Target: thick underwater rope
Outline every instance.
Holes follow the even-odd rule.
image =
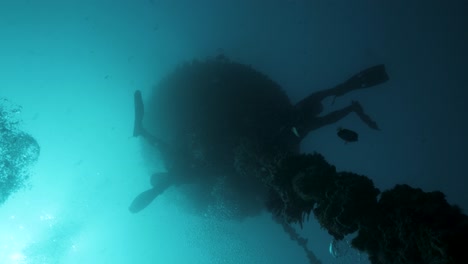
[[[283,228],[284,231],[289,234],[290,238],[295,241],[296,241],[299,246],[304,250],[306,254],[310,264],[322,264],[322,263],[312,251],[307,247],[307,243],[308,241],[307,239],[300,236],[293,227],[281,218],[274,215],[273,214],[272,218],[275,222],[279,223]]]

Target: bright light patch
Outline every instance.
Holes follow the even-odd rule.
[[[78,250],[78,246],[76,244],[72,244],[71,248],[72,250],[72,252],[77,252]]]
[[[19,261],[22,261],[26,259],[26,257],[20,253],[18,252],[16,253],[14,253],[10,255],[10,260],[14,261],[15,263],[19,263]]]
[[[50,220],[54,219],[54,216],[50,214],[46,213],[45,213],[41,215],[40,216],[40,220],[43,221]]]

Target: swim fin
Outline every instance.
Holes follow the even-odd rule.
[[[148,206],[160,193],[160,192],[157,188],[153,188],[139,194],[133,201],[129,207],[129,211],[133,213],[137,213],[139,212]]]
[[[333,94],[335,98],[343,95],[351,91],[359,89],[367,88],[381,84],[389,80],[389,76],[388,75],[384,64],[379,64],[381,65],[376,65],[366,69],[356,74],[343,83],[339,85],[333,89]]]
[[[347,82],[348,83],[356,83],[356,87],[358,85],[362,88],[366,88],[380,84],[386,82],[389,78],[387,73],[386,72],[385,65],[383,64],[379,64],[381,65],[376,65],[367,69],[364,70],[350,78]]]
[[[144,107],[141,93],[138,89],[134,94],[134,109],[135,113],[134,126],[133,136],[137,137],[143,133],[143,129],[142,124],[144,112]]]
[[[134,213],[138,213],[149,205],[157,196],[161,194],[167,189],[174,184],[174,179],[167,176],[167,173],[155,173],[151,178],[151,183],[154,187],[141,193],[134,199],[129,207],[130,212]]]

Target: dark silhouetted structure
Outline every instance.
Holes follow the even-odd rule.
[[[300,154],[299,149],[301,141],[309,132],[337,121],[354,111],[371,129],[378,129],[377,123],[369,117],[358,102],[353,102],[350,106],[323,116],[319,116],[323,108],[321,102],[325,97],[332,96],[336,97],[358,89],[369,88],[387,81],[388,77],[383,65],[374,66],[360,72],[336,87],[314,93],[295,105],[291,104],[288,97],[279,86],[265,75],[248,66],[231,61],[223,56],[203,61],[195,61],[182,65],[162,80],[147,104],[148,109],[144,110],[142,97],[139,91],[135,92],[135,115],[134,136],[141,136],[160,150],[167,172],[160,174],[160,183],[152,179],[153,187],[136,197],[130,208],[131,212],[137,212],[145,207],[169,186],[190,182],[202,185],[210,192],[216,186],[223,186],[222,196],[217,192],[210,198],[221,200],[236,210],[235,216],[240,218],[256,214],[266,208],[274,218],[305,251],[311,263],[320,263],[306,246],[307,241],[295,232],[291,225],[298,222],[301,226],[312,212],[321,225],[337,240],[357,231],[358,235],[352,242],[352,246],[369,254],[371,263],[465,263],[461,248],[467,235],[467,219],[458,208],[447,203],[441,192],[426,193],[405,185],[397,185],[394,189],[380,193],[369,178],[349,172],[339,172],[319,154]]]

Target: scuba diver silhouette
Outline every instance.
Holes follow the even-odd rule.
[[[361,120],[372,129],[379,130],[377,123],[370,118],[364,111],[361,105],[358,101],[352,101],[350,105],[342,109],[331,112],[323,116],[318,116],[323,110],[322,101],[327,97],[334,96],[333,103],[337,97],[359,89],[369,88],[385,82],[389,79],[385,69],[385,65],[381,64],[366,69],[353,76],[346,81],[332,88],[323,90],[313,93],[304,99],[298,102],[295,106],[296,116],[297,120],[294,122],[302,125],[294,127],[296,128],[295,134],[302,139],[311,131],[336,122],[342,119],[352,112],[356,113]]]
[[[330,96],[338,97],[355,90],[367,88],[381,84],[387,81],[388,77],[383,63],[366,69],[353,76],[346,81],[332,88],[313,93],[294,105],[290,104],[289,100],[285,94],[275,101],[259,101],[254,97],[243,97],[239,95],[239,99],[246,99],[238,105],[233,106],[243,109],[245,105],[251,103],[259,105],[260,109],[266,104],[272,104],[273,117],[280,116],[285,116],[284,123],[278,124],[271,118],[266,118],[264,123],[261,123],[263,117],[254,110],[246,113],[255,117],[254,127],[247,127],[263,131],[261,125],[271,125],[272,129],[265,131],[269,134],[251,139],[257,141],[267,137],[274,140],[261,142],[265,146],[275,145],[286,150],[286,146],[292,145],[292,153],[299,153],[299,146],[301,141],[311,131],[336,122],[353,112],[357,114],[361,120],[371,128],[378,130],[377,123],[366,114],[358,101],[352,101],[351,105],[323,116],[318,116],[323,110],[322,100]],[[212,180],[224,173],[227,165],[230,173],[232,165],[231,159],[237,158],[229,156],[228,163],[219,162],[215,157],[224,154],[216,152],[208,164],[201,156],[195,154],[191,144],[182,143],[175,146],[151,134],[143,127],[144,107],[141,92],[135,91],[134,96],[135,118],[133,136],[143,138],[151,145],[160,151],[168,172],[153,174],[151,178],[152,187],[136,196],[129,208],[132,213],[136,213],[144,209],[158,196],[170,187],[195,181],[204,181],[207,186]],[[205,147],[222,144],[226,145],[222,150],[232,150],[232,146],[223,141],[225,136],[218,141],[211,139],[203,143]],[[243,112],[239,110],[241,116],[234,116],[234,120],[228,119],[223,121],[230,122],[238,126],[244,125],[242,117]],[[287,101],[287,107],[276,110],[276,103]],[[237,139],[241,137],[236,131],[227,130]],[[231,113],[225,109],[213,109],[223,113]],[[230,101],[230,96],[215,99]],[[208,122],[216,122],[208,117]],[[197,126],[207,125],[196,123]],[[273,87],[271,93],[275,93]],[[260,97],[266,97],[262,93]]]

